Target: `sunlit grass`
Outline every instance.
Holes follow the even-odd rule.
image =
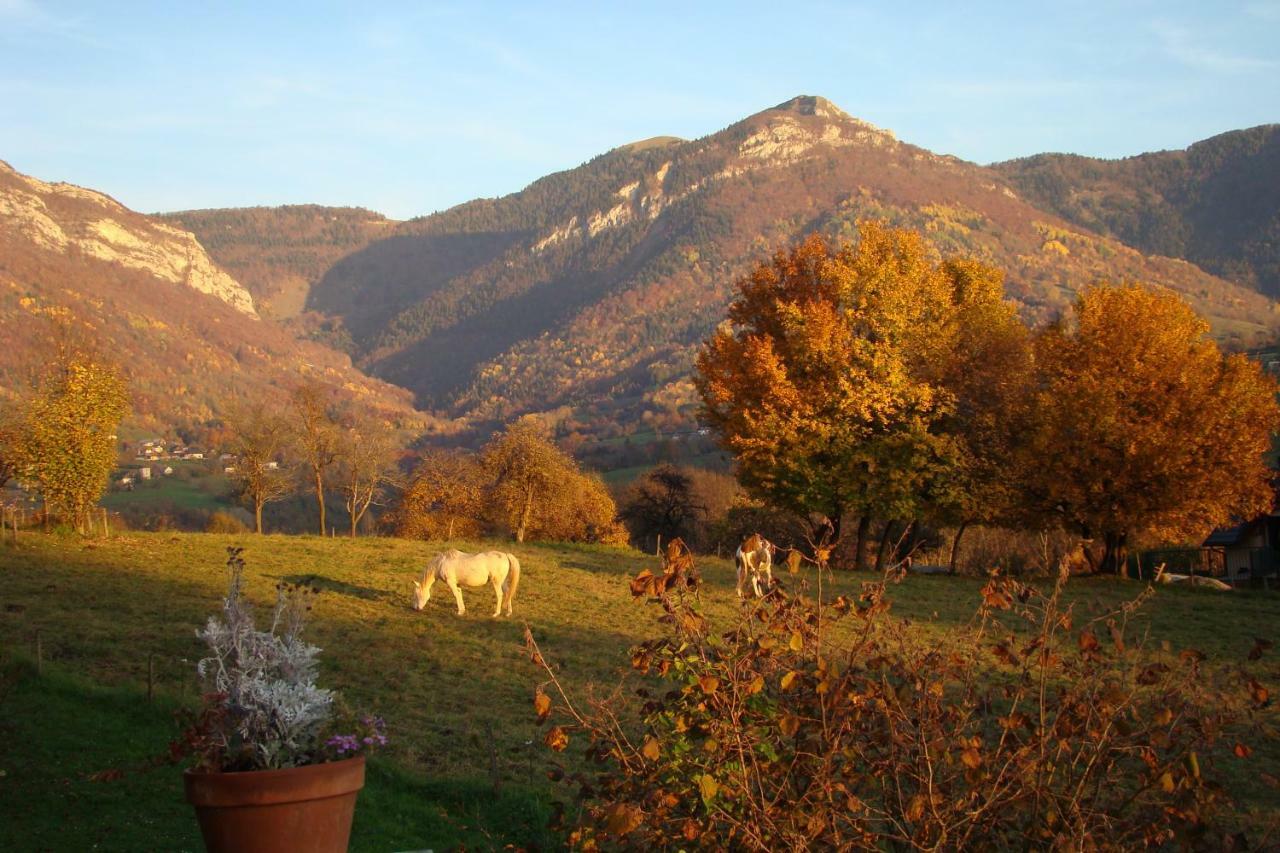
[[[0,651],[29,657],[38,630],[45,659],[53,669],[124,691],[138,702],[152,657],[159,692],[171,703],[195,700],[194,660],[202,653],[194,631],[217,608],[224,589],[225,547],[245,545],[247,595],[265,615],[279,580],[308,581],[320,589],[308,637],[323,649],[323,684],[342,690],[350,703],[385,715],[393,742],[386,760],[421,780],[457,780],[483,788],[492,784],[491,765],[507,789],[541,791],[533,801],[549,800],[545,752],[530,704],[539,675],[522,648],[524,622],[572,690],[609,689],[626,673],[632,643],[662,633],[656,609],[633,601],[625,579],[656,561],[636,551],[595,546],[486,544],[516,552],[524,567],[513,619],[491,619],[492,589],[466,589],[467,617],[456,617],[448,590],[439,587],[424,613],[409,608],[411,583],[439,544],[382,539],[130,533],[103,542],[29,533],[16,546],[0,545]],[[1219,662],[1243,662],[1256,637],[1272,637],[1280,614],[1280,594],[1160,588],[1135,623],[1159,655],[1194,646]],[[978,603],[981,579],[914,575],[891,589],[894,616],[922,637],[946,637],[967,626]],[[706,558],[698,561],[707,583],[702,598],[707,615],[717,629],[731,625],[738,608],[729,561]],[[1115,579],[1072,579],[1066,595],[1083,614],[1100,613],[1139,593],[1141,585]],[[1280,746],[1260,732],[1252,733],[1253,763],[1223,768],[1248,801],[1271,808],[1271,795],[1255,781],[1258,766],[1280,766]],[[120,746],[126,758],[160,752],[168,739],[164,719],[138,723],[139,734]],[[31,704],[0,699],[0,724],[28,726]],[[827,585],[826,595],[856,592],[866,575],[838,574]],[[1251,666],[1266,682],[1279,683],[1275,656]],[[414,810],[436,808],[429,796],[418,805],[396,801],[411,822]],[[0,799],[27,782],[7,776],[0,780]],[[107,797],[91,807],[107,813],[122,807]],[[74,776],[86,769],[76,765],[60,772]],[[458,547],[475,550],[481,543],[459,543]]]

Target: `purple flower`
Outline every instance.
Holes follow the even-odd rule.
[[[326,745],[334,748],[340,754],[357,751],[360,749],[360,744],[355,735],[333,735],[326,743]]]

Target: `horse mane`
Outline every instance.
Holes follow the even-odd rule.
[[[444,552],[438,553],[432,556],[427,563],[424,569],[421,581],[424,581],[434,573],[438,574],[446,558],[459,552],[451,550]]]

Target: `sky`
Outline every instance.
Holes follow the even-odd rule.
[[[620,144],[659,135],[699,138],[798,94],[825,96],[847,112],[931,150],[983,163],[1053,150],[1113,158],[1186,145],[1224,131],[1280,121],[1280,0],[1241,2],[1145,2],[967,3],[655,2],[633,3],[157,3],[0,0],[0,158],[24,173],[99,189],[140,211],[303,203],[363,206],[399,219],[425,214],[474,198],[512,193],[543,175],[575,166]]]

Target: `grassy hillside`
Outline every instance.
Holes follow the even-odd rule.
[[[662,632],[653,609],[632,602],[625,579],[654,559],[630,550],[564,545],[513,546],[525,567],[513,619],[491,620],[489,590],[467,592],[468,616],[459,619],[439,591],[422,614],[408,608],[411,581],[438,544],[379,539],[138,534],[95,542],[31,533],[0,549],[0,665],[12,674],[14,660],[28,660],[37,630],[53,681],[11,677],[0,698],[0,826],[55,825],[72,815],[83,833],[112,846],[108,829],[123,832],[135,795],[156,804],[157,838],[190,838],[185,811],[172,808],[173,776],[163,769],[116,788],[84,779],[93,770],[132,765],[162,750],[168,737],[164,713],[141,707],[149,655],[153,657],[164,703],[191,701],[195,694],[193,663],[201,651],[193,632],[219,606],[225,546],[246,544],[248,596],[265,612],[279,580],[305,580],[321,589],[309,637],[323,648],[323,682],[387,718],[393,743],[386,756],[386,779],[376,776],[359,821],[414,832],[368,836],[364,849],[455,844],[476,834],[517,841],[534,840],[532,822],[551,794],[541,772],[548,759],[531,711],[532,688],[541,679],[521,649],[524,621],[575,692],[613,687],[627,668],[629,645]],[[1156,651],[1173,659],[1181,648],[1196,647],[1218,662],[1242,663],[1255,638],[1271,636],[1280,613],[1280,595],[1274,592],[1216,592],[1162,588],[1138,620]],[[963,630],[977,603],[980,580],[916,576],[893,588],[894,614],[903,619],[904,638],[946,635]],[[1280,799],[1256,781],[1256,769],[1280,763],[1280,743],[1254,732],[1242,735],[1256,750],[1249,763],[1223,755],[1215,764],[1248,808],[1280,815]],[[704,559],[706,613],[717,626],[728,625],[736,609],[729,563]],[[1068,595],[1083,612],[1096,612],[1138,593],[1133,582],[1077,578]],[[491,761],[512,800],[479,808],[446,798],[447,790],[485,791],[490,783]],[[1266,684],[1280,682],[1278,659],[1273,653],[1250,666]],[[841,575],[835,586],[851,592],[865,576]],[[0,829],[0,848],[12,846]]]

